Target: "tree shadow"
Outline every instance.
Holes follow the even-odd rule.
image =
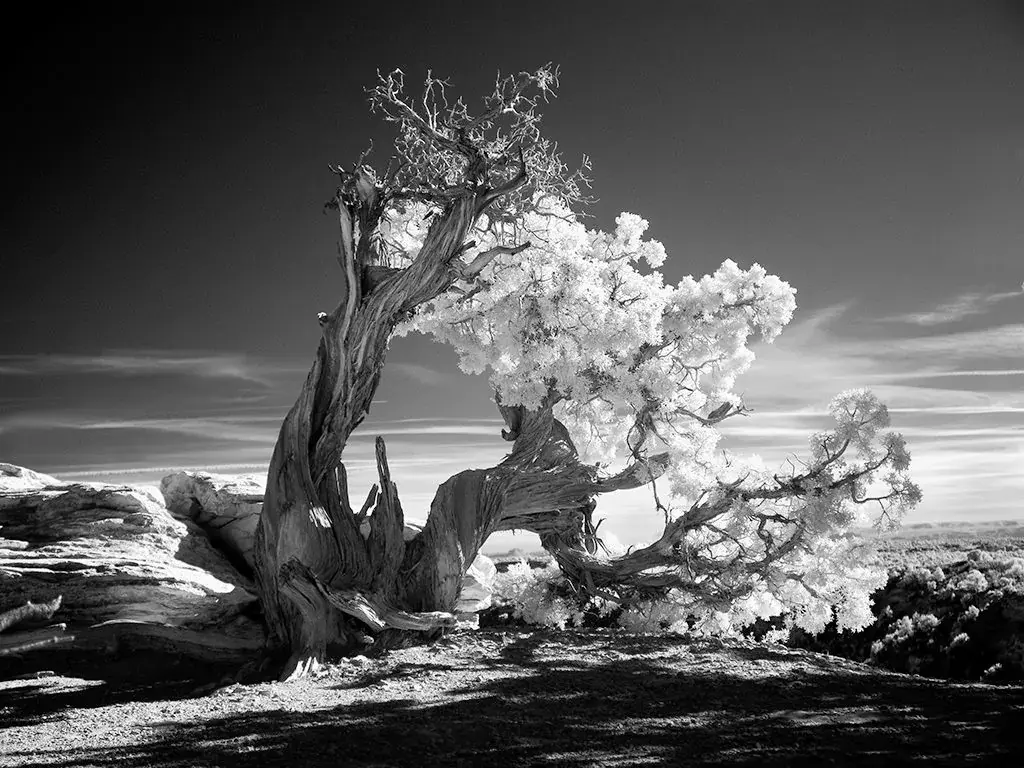
[[[160,652],[140,651],[113,657],[100,652],[70,650],[48,652],[44,672],[40,673],[40,658],[12,659],[5,665],[1,679],[25,678],[24,684],[5,688],[1,702],[4,710],[3,728],[30,725],[50,719],[67,710],[99,708],[129,702],[171,701],[198,696],[220,682],[225,682],[238,669],[233,665],[200,663],[190,658]],[[42,678],[49,674],[83,680],[80,686],[48,691],[45,684],[33,678],[34,674]]]
[[[538,652],[544,637],[518,639],[505,648],[501,661],[523,667],[518,673],[462,685],[439,701],[369,700],[327,710],[251,712],[210,718],[199,722],[154,724],[150,742],[117,748],[11,755],[23,768],[106,766],[304,766],[544,765],[577,767],[607,765],[739,765],[778,766],[841,764],[888,765],[907,764],[952,765],[1013,763],[1012,754],[1024,744],[1024,688],[952,684],[905,676],[838,670],[826,660],[764,648],[725,648],[712,671],[697,663],[645,657],[651,651],[671,649],[672,641],[637,640],[635,655],[609,660],[599,654],[546,658]],[[439,664],[405,664],[375,679],[409,677],[427,671],[450,671],[456,667],[439,659]],[[728,660],[732,653],[745,660],[746,677],[731,673]],[[765,676],[751,679],[749,661],[764,661]]]

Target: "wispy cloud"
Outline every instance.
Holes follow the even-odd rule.
[[[910,356],[915,362],[934,367],[936,360],[941,361],[943,365],[940,370],[955,370],[949,364],[984,359],[998,363],[1003,361],[1019,364],[1024,354],[1024,323],[997,326],[978,330],[947,333],[928,336],[911,336],[899,338],[874,339],[844,344],[844,348],[867,355],[897,362]]]
[[[272,412],[243,415],[115,419],[71,413],[23,413],[0,416],[0,432],[19,430],[55,430],[100,431],[135,430],[170,433],[221,441],[237,441],[273,444],[284,415],[282,408]],[[504,423],[496,419],[447,420],[443,419],[416,419],[397,421],[373,421],[365,423],[350,437],[373,440],[376,436],[415,437],[448,435],[457,436],[485,436],[498,437]]]
[[[882,321],[907,323],[923,326],[931,326],[956,322],[970,316],[984,314],[994,305],[1005,300],[1024,296],[1024,283],[1020,290],[999,292],[967,292],[931,310],[893,315],[881,318]]]
[[[351,437],[375,438],[375,436],[419,436],[442,435],[471,435],[498,436],[503,426],[502,422],[495,421],[489,424],[466,424],[456,423],[425,426],[386,427],[382,426],[365,425]]]
[[[961,377],[987,377],[1010,376],[1024,376],[1024,369],[968,370],[960,370],[952,371],[934,367],[927,369],[923,369],[919,371],[884,374],[889,379],[909,379]]]
[[[913,474],[925,491],[925,501],[915,520],[973,516],[1004,517],[1024,513],[1018,500],[1024,497],[1024,367],[1024,323],[954,331],[910,323],[881,334],[878,324],[859,318],[852,305],[844,303],[802,316],[772,345],[756,346],[757,362],[737,385],[754,412],[750,418],[725,421],[723,447],[738,453],[757,453],[770,463],[806,454],[809,434],[829,426],[826,405],[837,392],[854,387],[869,386],[890,406],[895,428],[906,435],[914,458]],[[107,479],[113,482],[153,482],[173,470],[188,467],[228,473],[264,472],[288,404],[277,386],[257,389],[229,402],[198,398],[191,409],[170,410],[177,400],[155,406],[149,398],[126,403],[97,402],[77,408],[57,399],[52,402],[63,410],[45,410],[41,401],[30,411],[3,408],[0,417],[0,449],[10,457],[49,457],[36,468],[67,479]],[[367,421],[354,435],[345,456],[355,497],[377,479],[371,438],[381,434],[387,438],[390,463],[410,513],[425,515],[438,484],[460,470],[496,464],[510,447],[500,439],[501,421],[495,418],[426,418]],[[0,356],[0,375],[89,374],[125,377],[172,375],[251,382],[282,381],[280,373],[307,367],[231,354],[137,351],[88,356]],[[624,541],[633,542],[656,535],[657,520],[647,490],[602,498],[600,512]],[[452,377],[422,364],[395,362],[386,371],[425,387],[446,386]],[[78,455],[42,446],[84,445]],[[214,386],[208,380],[193,387],[201,393]]]
[[[1024,388],[1014,379],[1024,373],[1019,365],[1024,357],[1024,324],[1006,324],[983,329],[924,335],[888,335],[874,338],[855,334],[870,329],[848,322],[838,323],[846,307],[831,307],[798,320],[772,345],[756,346],[757,362],[738,384],[757,411],[798,411],[822,413],[830,398],[842,390],[868,386],[890,403],[891,407],[908,409],[951,408],[981,412],[1011,411],[1024,406]]]
[[[95,355],[45,354],[31,355],[0,355],[0,375],[13,376],[61,375],[70,374],[91,374],[130,377],[137,376],[166,375],[236,379],[263,385],[269,384],[269,374],[295,370],[295,365],[254,360],[240,353],[188,352],[153,350],[114,350]]]
[[[386,373],[394,373],[427,386],[441,386],[449,382],[449,377],[429,367],[414,363],[389,363],[385,369]]]
[[[116,419],[98,419],[94,417],[64,413],[22,413],[0,418],[0,431],[29,430],[64,430],[91,431],[138,430],[178,434],[215,440],[266,443],[273,443],[276,433],[274,426],[281,424],[282,414],[243,416],[184,418]]]

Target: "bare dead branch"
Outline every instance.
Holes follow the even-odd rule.
[[[478,254],[469,264],[462,264],[454,261],[453,266],[461,278],[467,280],[474,278],[482,272],[484,268],[500,255],[515,255],[530,247],[532,242],[528,241],[517,246],[496,246]]]
[[[367,497],[359,511],[357,512],[356,517],[357,521],[361,523],[366,517],[369,510],[376,502],[379,490],[377,484],[373,484],[370,489]]]
[[[518,153],[519,169],[515,176],[499,186],[483,195],[480,201],[478,210],[482,213],[490,204],[499,198],[516,190],[526,184],[529,178],[529,174],[523,152],[522,147],[518,147]]]

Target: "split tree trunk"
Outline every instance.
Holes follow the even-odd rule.
[[[326,337],[302,394],[283,425],[271,465],[266,498],[256,539],[257,579],[269,627],[271,647],[290,652],[282,677],[300,676],[315,669],[326,656],[373,642],[389,647],[434,637],[440,629],[452,626],[463,577],[485,541],[497,530],[533,530],[561,563],[586,554],[595,494],[645,485],[652,478],[652,468],[634,466],[612,478],[599,479],[593,467],[581,464],[565,427],[551,413],[555,398],[537,411],[500,407],[508,428],[502,436],[515,443],[510,454],[497,467],[462,471],[438,487],[423,530],[407,543],[403,541],[403,510],[387,464],[384,442],[378,437],[376,447],[379,482],[358,512],[350,504],[344,466],[339,462],[318,474],[301,448],[312,443],[308,421],[327,389],[322,387],[325,361],[345,359],[346,354],[328,355]],[[345,412],[360,414],[359,419],[344,423],[346,438],[370,404],[378,373],[372,370],[372,385],[357,389],[363,398]],[[566,573],[582,583],[581,572],[569,568]],[[379,348],[374,359],[381,363],[384,350]],[[341,381],[336,373],[326,378]]]
[[[508,428],[502,435],[515,444],[509,456],[495,468],[461,472],[442,484],[434,497],[424,529],[407,544],[403,539],[403,510],[389,470],[384,443],[378,438],[376,452],[379,483],[357,512],[350,501],[342,455],[349,437],[368,414],[383,367],[389,340],[398,322],[460,280],[471,280],[499,253],[514,254],[528,245],[491,248],[466,265],[461,258],[472,226],[494,200],[527,181],[521,154],[520,173],[493,190],[480,181],[485,157],[467,144],[470,183],[455,194],[435,216],[415,260],[402,270],[381,266],[375,233],[386,204],[384,188],[366,167],[339,173],[342,182],[334,202],[340,223],[341,302],[333,313],[321,317],[322,334],[316,358],[297,400],[282,425],[269,470],[264,506],[253,545],[256,580],[269,631],[269,652],[287,655],[283,678],[313,671],[328,654],[343,652],[370,641],[390,645],[433,636],[455,623],[454,613],[464,575],[487,537],[499,529],[537,530],[546,546],[567,551],[583,546],[594,494],[644,484],[651,478],[649,467],[635,467],[612,479],[599,479],[593,467],[581,465],[567,432],[552,414],[557,392],[536,412],[500,407]]]
[[[452,266],[480,209],[475,197],[457,200],[433,223],[416,260],[404,270],[387,273],[377,282],[369,278],[374,255],[353,238],[353,221],[360,219],[362,232],[370,231],[376,193],[357,185],[364,177],[355,175],[337,197],[342,231],[343,301],[325,320],[317,357],[296,402],[283,423],[270,467],[264,504],[254,548],[257,583],[268,626],[270,651],[287,651],[284,677],[311,672],[330,652],[341,652],[366,642],[371,635],[385,644],[406,642],[410,632],[429,635],[456,622],[453,614],[464,574],[489,535],[510,521],[559,520],[558,508],[579,506],[595,486],[594,470],[580,465],[564,428],[552,417],[550,405],[536,413],[503,408],[515,448],[498,468],[461,472],[439,487],[423,531],[408,543],[403,541],[403,510],[388,468],[384,441],[376,441],[379,482],[359,511],[352,509],[341,455],[351,433],[365,419],[376,390],[391,333],[404,315],[450,286],[465,270]]]
[[[479,210],[474,195],[457,200],[432,224],[418,258],[405,270],[381,271],[371,237],[384,207],[373,179],[363,170],[345,176],[336,201],[341,228],[342,301],[333,313],[322,320],[322,336],[315,361],[297,400],[283,423],[269,470],[265,500],[254,548],[257,582],[268,626],[271,650],[288,650],[285,676],[300,675],[315,668],[328,652],[347,649],[386,629],[427,632],[452,624],[462,576],[476,553],[452,548],[452,536],[437,531],[433,519],[409,548],[403,541],[404,515],[388,466],[383,440],[376,443],[379,483],[357,513],[349,500],[345,468],[340,459],[350,434],[367,416],[383,368],[388,342],[397,323],[417,306],[447,289],[456,277],[450,262],[457,258]],[[419,579],[412,601],[402,583],[432,569],[434,578]],[[466,492],[456,482],[455,495]]]

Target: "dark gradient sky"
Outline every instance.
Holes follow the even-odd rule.
[[[978,434],[959,447],[987,468],[997,449],[1008,467],[1024,465],[1021,430],[1024,299],[1017,295],[1024,274],[1024,7],[1012,2],[774,2],[425,4],[419,9],[296,11],[103,16],[93,9],[47,14],[6,33],[8,155],[0,248],[0,458],[46,471],[102,474],[119,468],[261,464],[316,346],[316,312],[335,303],[334,228],[321,207],[333,190],[327,163],[351,164],[372,137],[384,162],[389,132],[367,110],[363,91],[379,70],[401,67],[415,85],[430,66],[470,98],[485,93],[496,74],[556,62],[562,69],[561,93],[546,112],[546,129],[572,161],[587,152],[594,164],[596,225],[607,227],[622,209],[642,214],[673,257],[664,269],[669,279],[711,271],[724,259],[760,263],[797,286],[800,308],[790,347],[782,339],[746,389],[767,412],[821,408],[831,392],[856,384],[878,384],[936,446],[948,447],[950,430],[1003,430],[983,447]],[[460,376],[448,349],[404,339],[395,343],[375,419],[430,417],[453,432],[402,433],[414,458],[440,443],[447,455],[500,456],[504,445],[486,428],[458,431],[492,415],[485,382]],[[926,483],[923,517],[951,516],[963,502]],[[786,399],[800,379],[819,382],[799,404]],[[416,478],[412,492],[425,498],[443,476]],[[737,434],[740,446],[776,449],[779,443]],[[981,493],[994,517],[1015,512]],[[1007,468],[1000,493],[1024,483]],[[244,434],[222,429],[225,418],[245,422]],[[879,357],[869,351],[881,340],[893,348]]]

